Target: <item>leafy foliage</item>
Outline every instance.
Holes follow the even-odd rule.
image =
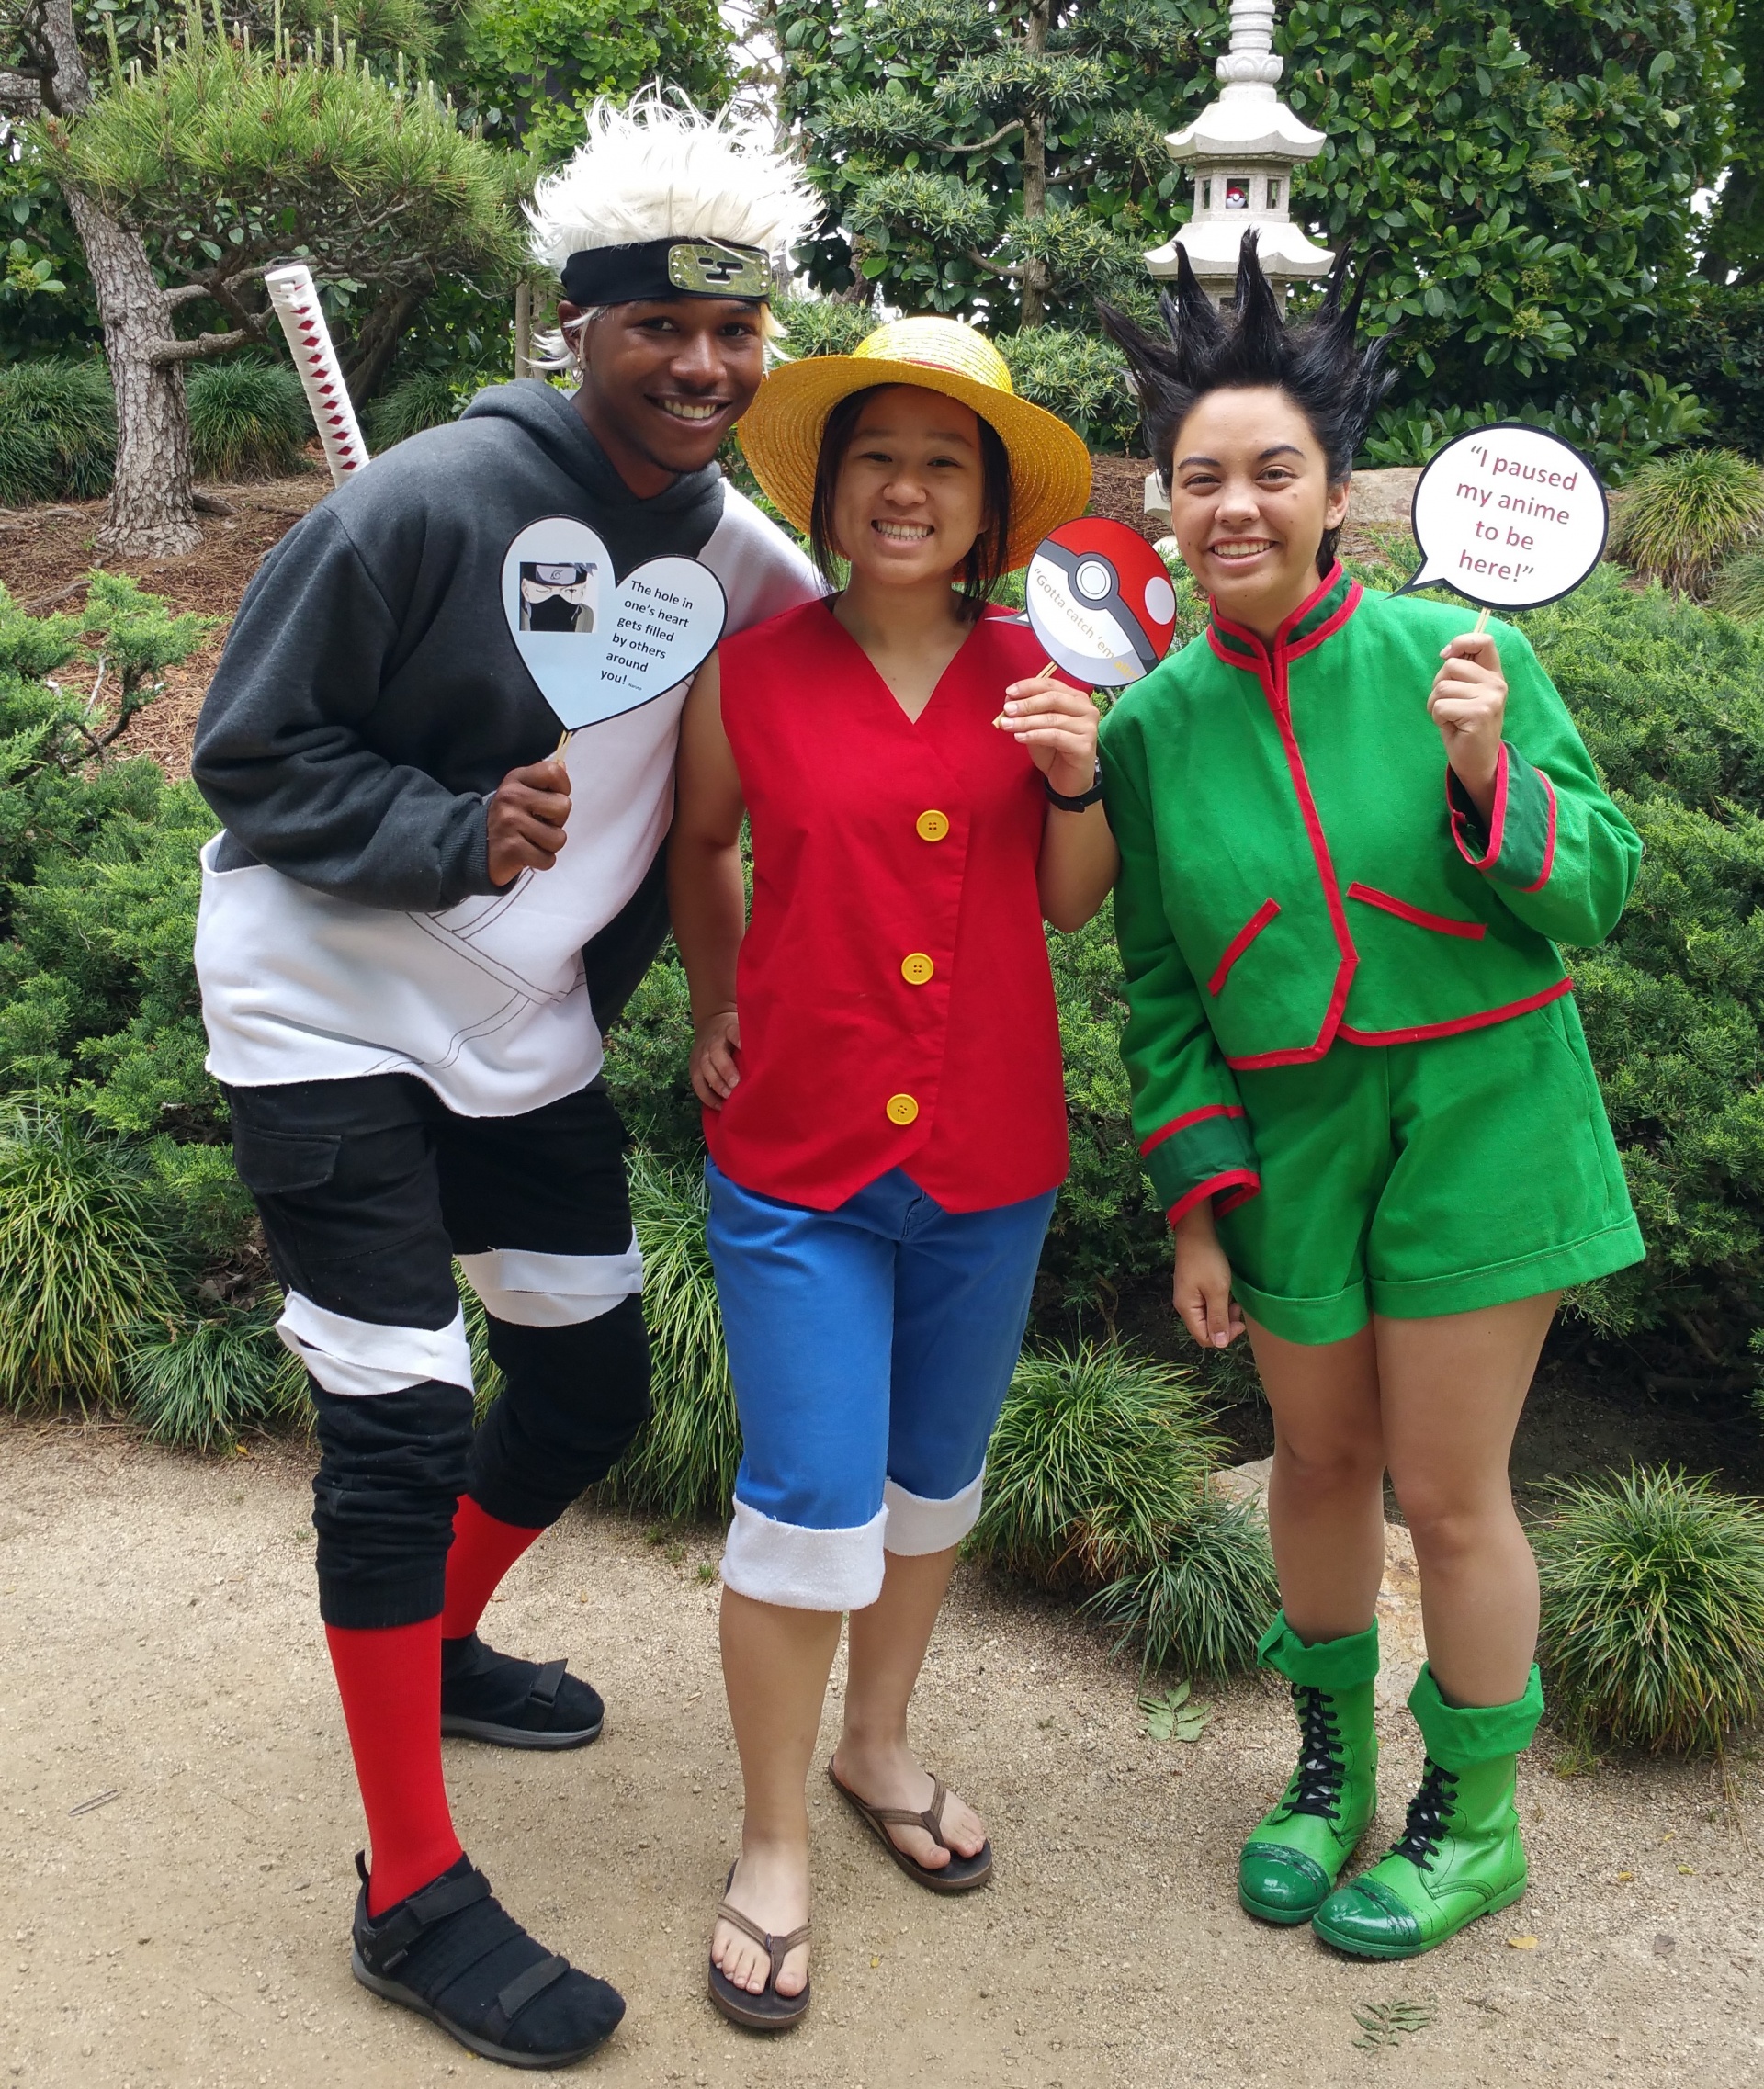
[[[469,396],[447,369],[420,368],[402,378],[369,404],[367,432],[377,452],[425,430],[452,423]]]
[[[1442,445],[1471,429],[1503,421],[1518,421],[1546,429],[1580,447],[1607,484],[1623,484],[1639,466],[1663,450],[1702,437],[1709,429],[1712,414],[1691,392],[1654,374],[1640,378],[1639,390],[1621,389],[1579,406],[1565,397],[1549,409],[1533,403],[1510,407],[1497,400],[1481,406],[1442,405],[1384,407],[1374,419],[1358,462],[1370,468],[1424,465]]]
[[[1095,451],[1133,451],[1140,441],[1138,406],[1127,389],[1125,360],[1113,344],[1095,336],[1054,327],[1041,327],[998,341],[1018,393],[1063,419]]]
[[[198,364],[187,374],[187,390],[194,462],[199,475],[229,481],[282,476],[295,469],[312,425],[300,378],[289,365],[248,355],[221,361]]]
[[[114,406],[107,374],[102,363],[92,359],[53,358],[0,365],[0,505],[19,505],[35,501],[96,498],[109,485],[116,439]]]
[[[1192,1698],[1192,1685],[1184,1680],[1160,1695],[1142,1694],[1137,1703],[1146,1719],[1146,1737],[1158,1742],[1178,1741],[1190,1745],[1198,1742],[1212,1718],[1212,1708]]]
[[[1193,1518],[1220,1443],[1203,1417],[1201,1395],[1191,1375],[1118,1348],[1085,1345],[1024,1354],[1018,1366],[989,1451],[981,1515],[967,1544],[974,1557],[1051,1587],[1094,1587],[1153,1566]]]
[[[131,1327],[141,1316],[175,1314],[177,1303],[154,1218],[150,1174],[141,1156],[114,1138],[96,1132],[64,1103],[11,1103],[0,1118],[0,1395],[14,1409],[112,1402],[119,1392]]]
[[[1764,457],[1764,284],[1728,288],[1699,283],[1690,305],[1660,344],[1657,365],[1668,378],[1690,388],[1711,412],[1711,435],[1756,457]]]
[[[1114,1651],[1137,1647],[1145,1671],[1170,1668],[1220,1677],[1252,1666],[1259,1640],[1281,1601],[1264,1519],[1255,1507],[1206,1493],[1198,1498],[1170,1537],[1160,1556],[1142,1571],[1123,1575],[1089,1599],[1086,1608],[1121,1632]]]
[[[1632,1469],[1626,1476],[1563,1485],[1556,1512],[1532,1530],[1543,1595],[1540,1648],[1558,1719],[1588,1736],[1601,1732],[1618,1745],[1703,1753],[1719,1748],[1727,1732],[1764,1713],[1764,1508],[1669,1469]]]
[[[1764,526],[1764,473],[1758,466],[1729,449],[1687,450],[1648,461],[1635,473],[1612,527],[1612,551],[1639,572],[1672,589],[1702,595],[1716,570],[1735,552],[1749,545]]]

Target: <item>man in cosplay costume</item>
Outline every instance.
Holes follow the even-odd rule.
[[[366,1985],[429,2016],[478,2053],[526,2067],[561,2063],[591,2051],[623,2015],[617,1993],[546,1950],[500,1907],[454,1835],[441,1768],[443,1731],[525,1748],[571,1748],[600,1733],[601,1699],[558,1659],[539,1666],[492,1652],[475,1634],[484,1606],[513,1561],[618,1458],[648,1414],[649,1361],[618,1119],[601,1084],[602,1034],[658,949],[666,926],[662,857],[683,687],[573,734],[566,749],[515,638],[532,629],[566,647],[593,624],[595,590],[662,554],[697,559],[722,584],[733,632],[820,593],[797,550],[720,478],[714,453],[762,381],[771,254],[801,226],[805,196],[760,133],[647,96],[629,114],[599,106],[574,161],[538,185],[534,252],[563,277],[560,319],[579,390],[527,380],[481,392],[458,424],[412,438],[341,487],[274,549],[246,593],[198,726],[193,773],[226,830],[207,850],[197,955],[213,1071],[228,1093],[239,1171],[254,1194],[286,1302],[278,1332],[309,1370],[321,1451],[314,1515],[320,1599],[372,1842],[354,1921],[354,1971]],[[483,1304],[504,1388],[473,1433],[473,1373],[453,1268],[456,1257]],[[611,574],[580,552],[587,530],[604,546]]]
[[[1556,944],[1596,945],[1613,929],[1633,886],[1640,850],[1524,636],[1509,626],[1477,633],[1462,607],[1363,590],[1335,560],[1352,457],[1384,387],[1380,342],[1362,347],[1338,277],[1317,318],[1287,327],[1250,237],[1231,313],[1214,308],[1184,263],[1162,341],[1104,311],[1133,369],[1182,554],[1212,602],[1207,631],[1122,696],[1102,728],[1107,807],[1123,861],[1115,909],[1130,1013],[1123,1038],[1142,1155],[1176,1233],[1176,1303],[1196,1340],[1222,1348],[1247,1327],[1276,1422],[1269,1515],[1283,1605],[1260,1652],[1292,1685],[1302,1740],[1292,1781],[1243,1847],[1238,1896],[1249,1913],[1370,1959],[1413,1957],[1524,1891],[1514,1767],[1540,1720],[1536,1569],[1513,1511],[1506,1468],[1512,1434],[1559,1293],[1638,1260],[1644,1251]],[[1375,1808],[1374,1702],[1386,1469],[1416,1541],[1430,1652],[1410,1699],[1428,1756],[1402,1837],[1370,1870],[1337,1884]]]

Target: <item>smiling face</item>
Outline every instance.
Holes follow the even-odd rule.
[[[763,376],[763,306],[735,299],[684,298],[614,305],[588,322],[579,333],[582,378],[577,407],[628,486],[641,498],[652,498],[680,475],[700,469],[712,460],[724,435],[751,404]],[[579,315],[579,308],[560,301],[559,319],[567,328]]]
[[[1277,388],[1216,390],[1200,398],[1177,432],[1170,474],[1172,529],[1186,565],[1225,615],[1268,638],[1318,584],[1317,556],[1324,532],[1338,527],[1348,511],[1348,484],[1329,485],[1323,447],[1300,408]]]
[[[843,453],[832,504],[833,538],[855,572],[888,585],[910,585],[947,575],[964,560],[980,533],[986,511],[979,419],[970,408],[940,393],[914,386],[888,386],[866,400]]]

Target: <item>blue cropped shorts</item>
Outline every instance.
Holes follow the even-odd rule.
[[[1041,1247],[1057,1192],[977,1213],[951,1214],[896,1169],[831,1212],[816,1211],[743,1190],[710,1162],[708,1245],[716,1273],[744,1448],[721,1575],[728,1587],[754,1599],[797,1609],[839,1611],[867,1608],[881,1593],[885,1552],[921,1556],[956,1545],[978,1518],[984,1454],[1019,1353]]]

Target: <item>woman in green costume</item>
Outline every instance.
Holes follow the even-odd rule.
[[[1252,1915],[1313,1927],[1339,1949],[1381,1959],[1420,1953],[1524,1891],[1514,1768],[1539,1720],[1536,1568],[1512,1507],[1507,1464],[1515,1426],[1560,1292],[1636,1261],[1644,1251],[1556,944],[1597,945],[1623,913],[1641,852],[1524,636],[1451,605],[1362,589],[1335,560],[1352,457],[1387,379],[1334,285],[1317,318],[1287,327],[1249,237],[1233,311],[1215,309],[1183,262],[1161,340],[1103,311],[1132,367],[1182,557],[1212,604],[1208,630],[1121,697],[1102,730],[1107,807],[1123,860],[1115,908],[1130,1011],[1123,1042],[1142,1156],[1175,1231],[1175,1305],[1197,1342],[1221,1348],[1247,1330],[1276,1422],[1268,1514],[1283,1603],[1261,1657],[1291,1682],[1302,1738],[1293,1779],[1242,1850],[1239,1898]],[[1374,1701],[1386,1471],[1415,1541],[1430,1656],[1410,1698],[1427,1757],[1402,1836],[1369,1870],[1337,1883],[1375,1808]]]

